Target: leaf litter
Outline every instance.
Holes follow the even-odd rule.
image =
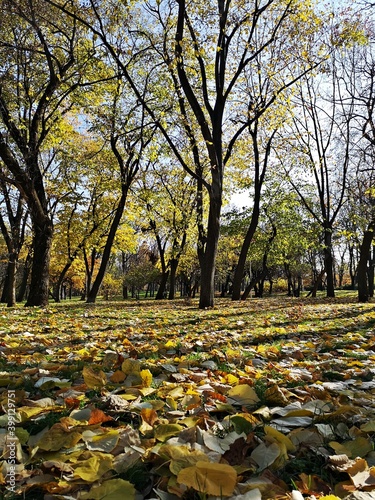
[[[2,309],[0,319],[2,338],[0,345],[0,446],[2,453],[0,468],[0,484],[5,499],[159,499],[163,500],[217,498],[261,500],[371,498],[375,495],[375,330],[375,312],[373,304],[357,304],[350,297],[332,300],[256,299],[243,303],[219,301],[213,310],[201,311],[183,301],[128,303],[112,302],[89,305],[78,303],[52,305],[45,309]],[[13,463],[10,459],[9,412],[9,390],[16,406]],[[7,487],[11,467],[16,480],[14,492]]]

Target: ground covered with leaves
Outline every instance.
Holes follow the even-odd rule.
[[[246,500],[344,498],[353,492],[375,492],[375,304],[357,304],[354,295],[330,300],[277,298],[252,299],[242,303],[219,298],[214,309],[201,311],[195,302],[178,301],[102,302],[92,305],[79,302],[51,305],[46,309],[4,308],[0,309],[0,396],[2,412],[0,416],[0,488],[5,499],[157,499],[161,500],[223,498]]]

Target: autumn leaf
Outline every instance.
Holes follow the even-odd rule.
[[[107,382],[107,378],[105,373],[101,370],[95,370],[87,366],[85,366],[82,372],[85,384],[91,389],[99,389],[104,386]]]
[[[42,438],[37,444],[40,449],[47,451],[56,451],[62,448],[70,448],[79,442],[82,436],[81,432],[77,431],[73,429],[71,431],[67,429],[64,425],[60,423],[56,423],[44,434]]]
[[[95,408],[93,408],[91,412],[90,417],[88,421],[88,425],[94,425],[100,423],[108,422],[113,420],[113,417],[106,415],[102,410]]]
[[[113,456],[99,452],[86,452],[81,455],[82,460],[79,460],[74,466],[74,478],[80,478],[91,483],[98,480],[107,472],[112,468],[113,460]]]
[[[136,491],[133,485],[128,481],[121,479],[111,479],[104,482],[100,485],[93,486],[88,493],[81,493],[79,497],[80,500],[125,500],[123,499],[131,500],[135,498]]]
[[[371,488],[375,489],[375,467],[369,467],[365,459],[357,459],[354,464],[346,469],[346,472],[349,476],[355,487],[359,489],[373,487]]]
[[[336,452],[338,454],[346,454],[349,458],[364,457],[370,452],[373,448],[371,440],[362,436],[360,436],[351,441],[346,441],[342,443],[335,442],[331,441],[329,444]]]
[[[150,387],[152,383],[153,377],[151,372],[147,369],[140,371],[140,375],[142,382],[143,387]]]
[[[155,438],[159,441],[164,442],[171,437],[174,436],[178,435],[181,430],[183,430],[182,426],[178,424],[161,424],[156,427],[154,433]]]
[[[197,461],[196,465],[181,470],[176,479],[180,483],[193,488],[197,491],[210,495],[219,496],[231,496],[235,488],[237,481],[237,474],[234,468],[228,465],[224,464]]]
[[[249,405],[251,406],[259,402],[259,398],[256,393],[253,387],[246,384],[242,384],[235,386],[228,391],[227,396],[232,399],[238,404],[244,406]]]
[[[116,370],[109,378],[111,382],[116,383],[120,383],[124,381],[126,377],[126,374],[121,370]]]
[[[179,475],[193,467],[201,483],[211,472],[199,475],[197,463],[234,466],[239,477],[231,498],[260,500],[261,495],[281,499],[296,493],[278,477],[292,477],[295,485],[297,474],[305,473],[299,480],[300,494],[337,499],[326,487],[330,485],[339,498],[361,489],[374,490],[373,452],[372,447],[375,417],[371,404],[375,383],[371,371],[374,358],[371,349],[375,338],[370,328],[362,329],[359,321],[375,321],[375,314],[365,305],[360,310],[354,302],[328,304],[319,300],[302,311],[277,297],[266,336],[261,321],[268,313],[259,302],[226,304],[222,310],[206,311],[192,320],[192,310],[179,301],[160,305],[149,302],[145,309],[110,303],[91,316],[81,305],[57,306],[54,315],[55,330],[43,334],[42,344],[39,335],[26,336],[21,346],[19,334],[4,334],[8,372],[3,379],[22,380],[28,391],[17,389],[9,400],[7,389],[2,391],[0,401],[4,411],[9,401],[14,402],[17,443],[17,473],[22,494],[28,496],[31,483],[51,495],[74,496],[76,482],[85,498],[115,495],[127,484],[114,482],[113,474],[127,474],[134,469],[141,473],[129,476],[135,490],[143,491],[141,479],[163,496],[174,494],[182,497],[188,488],[198,488],[198,484],[177,482]],[[24,310],[9,312],[3,308],[0,327],[9,332],[9,324],[17,332],[28,323],[28,331],[46,322],[45,311],[34,310],[35,320],[26,317]],[[296,309],[300,323],[290,332],[286,327],[281,338],[275,324],[285,321]],[[6,443],[7,416],[5,412],[0,417],[0,447]],[[127,351],[130,344],[123,343],[123,322],[133,323],[129,336],[134,354]],[[322,455],[314,451],[329,444],[338,455]],[[278,341],[277,351],[267,356],[270,341]],[[85,321],[78,320],[68,311],[77,307]],[[356,351],[355,345],[371,350],[365,356]],[[48,346],[52,359],[47,359],[40,346]],[[168,341],[179,354],[164,351]],[[303,363],[293,355],[297,348],[303,355]],[[308,338],[298,332],[299,327],[303,333],[307,323],[309,330]],[[252,323],[251,338],[244,326]],[[21,369],[13,376],[14,362]],[[91,359],[91,365],[82,359],[80,354]],[[361,366],[356,362],[355,355],[361,356]],[[90,343],[85,336],[85,330],[90,331]],[[73,347],[85,343],[84,350]],[[244,323],[238,324],[238,312]]]

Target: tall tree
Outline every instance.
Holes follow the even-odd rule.
[[[59,167],[53,178],[49,178],[49,189],[50,197],[55,199],[57,205],[54,220],[54,233],[52,254],[51,277],[53,284],[53,295],[56,302],[60,300],[61,288],[69,270],[78,258],[82,257],[84,249],[88,248],[98,233],[104,239],[115,211],[113,205],[117,206],[117,183],[113,179],[114,175],[113,160],[109,157],[111,153],[103,148],[103,143],[90,136],[76,131],[72,133],[71,140],[67,142],[54,160]]]
[[[102,253],[100,265],[96,276],[91,288],[87,292],[87,302],[91,303],[95,302],[101,285],[103,281],[115,239],[125,208],[130,188],[143,164],[146,169],[148,163],[146,151],[153,138],[155,130],[154,124],[149,122],[143,108],[139,108],[138,103],[133,99],[128,99],[128,86],[119,79],[115,86],[108,94],[109,107],[102,105],[99,114],[100,123],[97,128],[109,146],[114,160],[118,168],[118,175],[120,194]]]
[[[77,14],[78,9],[70,10],[70,14],[90,28],[101,40],[127,80],[142,106],[154,120],[170,148],[187,173],[196,179],[199,197],[206,190],[209,200],[206,226],[203,231],[202,205],[198,205],[198,221],[201,225],[199,252],[201,275],[200,308],[211,307],[214,302],[214,288],[215,266],[220,228],[224,172],[237,141],[248,129],[249,124],[272,106],[282,92],[300,78],[301,74],[296,74],[295,61],[308,52],[318,20],[308,1],[261,0],[250,5],[242,0],[203,1],[188,3],[183,0],[174,3],[166,0],[136,4],[132,12],[129,7],[115,6],[109,1],[112,8],[109,14],[107,2],[89,0],[89,4],[94,20],[89,23]],[[263,102],[262,81],[249,92],[247,85],[249,75],[256,75],[259,69],[258,62],[260,53],[264,54],[265,71],[269,76],[267,81],[272,91]],[[160,103],[161,90],[160,82],[171,91],[167,102]],[[67,4],[49,0],[65,12],[69,11]],[[125,27],[132,22],[136,29],[129,30],[127,40],[123,35]],[[303,74],[318,62],[306,60]],[[143,81],[148,78],[148,93],[143,93]],[[181,133],[186,139],[181,142]],[[303,21],[304,29],[299,28]],[[133,54],[131,59],[126,55]]]
[[[168,158],[164,158],[160,151],[158,160],[149,169],[142,178],[137,193],[137,198],[143,206],[144,230],[152,233],[157,245],[162,273],[161,280],[156,299],[164,298],[167,285],[169,282],[169,289],[168,298],[171,300],[175,298],[176,274],[180,259],[191,236],[191,232],[196,204],[196,190],[191,178],[187,178],[183,170],[172,165],[168,162]]]
[[[0,211],[0,230],[4,238],[8,252],[8,261],[4,287],[2,295],[2,301],[6,302],[8,307],[13,307],[16,303],[16,275],[18,259],[25,239],[25,233],[28,216],[24,201],[20,193],[13,187],[0,178],[0,191],[2,196],[1,203],[4,209]]]
[[[92,56],[92,47],[81,45],[78,50],[81,31],[72,19],[62,15],[49,5],[38,0],[2,0],[1,5],[3,19],[0,25],[0,55],[2,62],[0,77],[0,156],[7,169],[0,172],[2,179],[16,186],[26,201],[31,218],[33,234],[33,260],[29,295],[26,305],[31,306],[44,305],[48,302],[50,253],[53,230],[53,225],[48,206],[48,196],[44,182],[44,168],[40,161],[46,138],[57,123],[61,114],[72,106],[68,98],[71,92],[80,84],[86,63]]]
[[[349,88],[350,96],[356,104],[356,112],[355,117],[356,125],[353,144],[354,149],[358,158],[358,164],[355,179],[351,185],[351,195],[355,194],[356,203],[355,207],[360,206],[360,214],[357,214],[356,222],[362,221],[363,236],[359,248],[359,260],[357,270],[358,292],[358,301],[367,303],[374,290],[374,265],[371,251],[373,243],[375,228],[375,170],[374,166],[375,156],[375,56],[373,46],[375,32],[373,28],[370,32],[370,39],[371,43],[355,48],[347,54],[345,68],[347,79],[351,84]]]
[[[319,76],[308,76],[300,82],[295,100],[299,105],[298,111],[295,109],[292,121],[293,125],[289,135],[292,139],[288,141],[290,148],[288,154],[279,154],[281,164],[285,166],[289,180],[307,210],[321,226],[324,241],[323,250],[327,288],[326,292],[328,297],[335,297],[334,261],[333,244],[332,239],[336,220],[345,200],[349,177],[349,169],[352,164],[351,143],[354,104],[352,99],[346,100],[347,96],[346,90],[342,83],[334,57],[329,62],[332,69]],[[303,165],[304,171],[300,170]],[[305,175],[308,171],[310,176]]]

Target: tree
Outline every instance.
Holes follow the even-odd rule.
[[[95,302],[98,292],[103,281],[117,231],[123,215],[130,188],[137,176],[146,155],[145,151],[152,141],[156,127],[147,121],[144,109],[139,107],[133,99],[128,99],[128,87],[119,80],[109,92],[107,97],[110,104],[108,108],[103,104],[99,115],[100,123],[96,129],[102,133],[105,140],[109,143],[114,159],[117,164],[119,172],[120,195],[103,250],[100,265],[96,277],[90,289],[87,293],[87,302],[91,303]],[[149,162],[146,158],[145,165]]]
[[[3,180],[17,187],[27,204],[33,231],[33,257],[29,295],[26,305],[31,306],[44,305],[48,302],[50,253],[53,230],[53,225],[48,206],[48,196],[44,182],[44,167],[41,163],[41,157],[46,140],[63,113],[72,105],[68,97],[82,81],[85,66],[92,56],[92,47],[80,45],[80,30],[76,23],[45,3],[41,4],[38,0],[3,0],[1,5],[4,22],[0,25],[0,53],[2,60],[0,79],[0,156],[8,171],[2,169],[0,173]]]
[[[191,231],[196,205],[196,190],[191,178],[187,178],[183,170],[175,167],[168,162],[168,158],[164,158],[160,150],[157,162],[154,162],[140,180],[140,185],[137,191],[137,198],[142,203],[144,223],[143,231],[152,233],[156,241],[162,273],[161,280],[157,294],[155,299],[161,299],[165,297],[167,285],[169,283],[168,299],[175,299],[176,276],[179,263],[188,242],[191,238]]]
[[[358,298],[359,302],[365,302],[373,295],[374,287],[374,265],[371,251],[375,225],[375,211],[374,187],[375,171],[374,167],[375,153],[375,122],[374,118],[375,100],[375,63],[373,47],[374,35],[374,29],[373,18],[368,18],[363,26],[364,33],[363,37],[367,43],[359,43],[342,52],[341,59],[341,65],[346,93],[346,100],[353,109],[353,121],[351,142],[350,147],[356,159],[356,170],[349,187],[349,212],[351,216],[351,228],[352,238],[358,238],[358,228],[363,234],[362,240],[359,246],[359,259],[357,268]]]
[[[345,89],[342,85],[335,60],[331,58],[330,63],[333,70],[324,72],[320,77],[311,75],[300,81],[295,99],[299,104],[299,111],[294,113],[292,129],[289,134],[290,139],[288,155],[279,159],[285,168],[290,182],[306,209],[321,226],[323,237],[324,268],[327,281],[327,297],[335,297],[334,260],[332,239],[336,220],[344,203],[352,157],[351,152],[351,122],[353,118],[353,100],[348,104],[346,100],[347,96]],[[311,177],[306,176],[305,172],[309,172]],[[301,171],[301,164],[306,170]]]
[[[69,10],[65,4],[47,0],[86,25],[102,42],[126,79],[141,105],[155,122],[174,155],[187,173],[197,181],[199,230],[200,240],[198,246],[201,279],[200,308],[211,307],[214,302],[214,286],[215,266],[220,228],[224,172],[237,141],[247,130],[250,124],[272,106],[282,92],[301,77],[295,70],[295,59],[311,44],[313,28],[319,22],[308,2],[273,0],[254,2],[250,11],[247,2],[226,0],[188,3],[180,0],[174,4],[167,1],[148,2],[134,7],[138,22],[130,8],[111,4],[112,10],[109,14],[106,2],[88,1],[94,21],[87,21],[78,15],[78,9]],[[265,71],[269,76],[266,83],[271,91],[265,102],[262,81],[249,92],[246,84],[252,76],[255,80],[259,68],[260,54],[264,54]],[[206,229],[203,228],[202,204],[198,202],[203,196],[204,188],[209,199]],[[160,87],[161,80],[170,92],[163,104],[158,98],[164,92]],[[123,36],[124,30],[132,22],[136,29],[129,30],[127,39]],[[307,60],[304,73],[317,63],[316,59],[310,64]],[[143,84],[146,78],[148,86],[145,94]],[[299,30],[300,22],[304,22],[304,30]]]
[[[108,231],[108,225],[115,215],[113,205],[117,205],[117,182],[112,180],[114,171],[111,162],[110,153],[103,148],[102,142],[89,135],[75,131],[57,154],[55,160],[58,170],[53,177],[49,179],[48,189],[50,197],[56,200],[56,206],[54,218],[54,233],[52,253],[51,274],[53,285],[53,294],[55,301],[59,301],[61,297],[61,289],[67,274],[74,263],[90,245],[97,236],[103,238]]]
[[[0,229],[5,241],[8,253],[8,261],[4,287],[1,300],[7,303],[8,308],[16,305],[16,274],[19,257],[25,238],[25,234],[28,216],[24,201],[20,193],[12,186],[8,184],[0,177],[0,187],[2,195],[2,206],[4,206],[4,210],[0,212]]]

